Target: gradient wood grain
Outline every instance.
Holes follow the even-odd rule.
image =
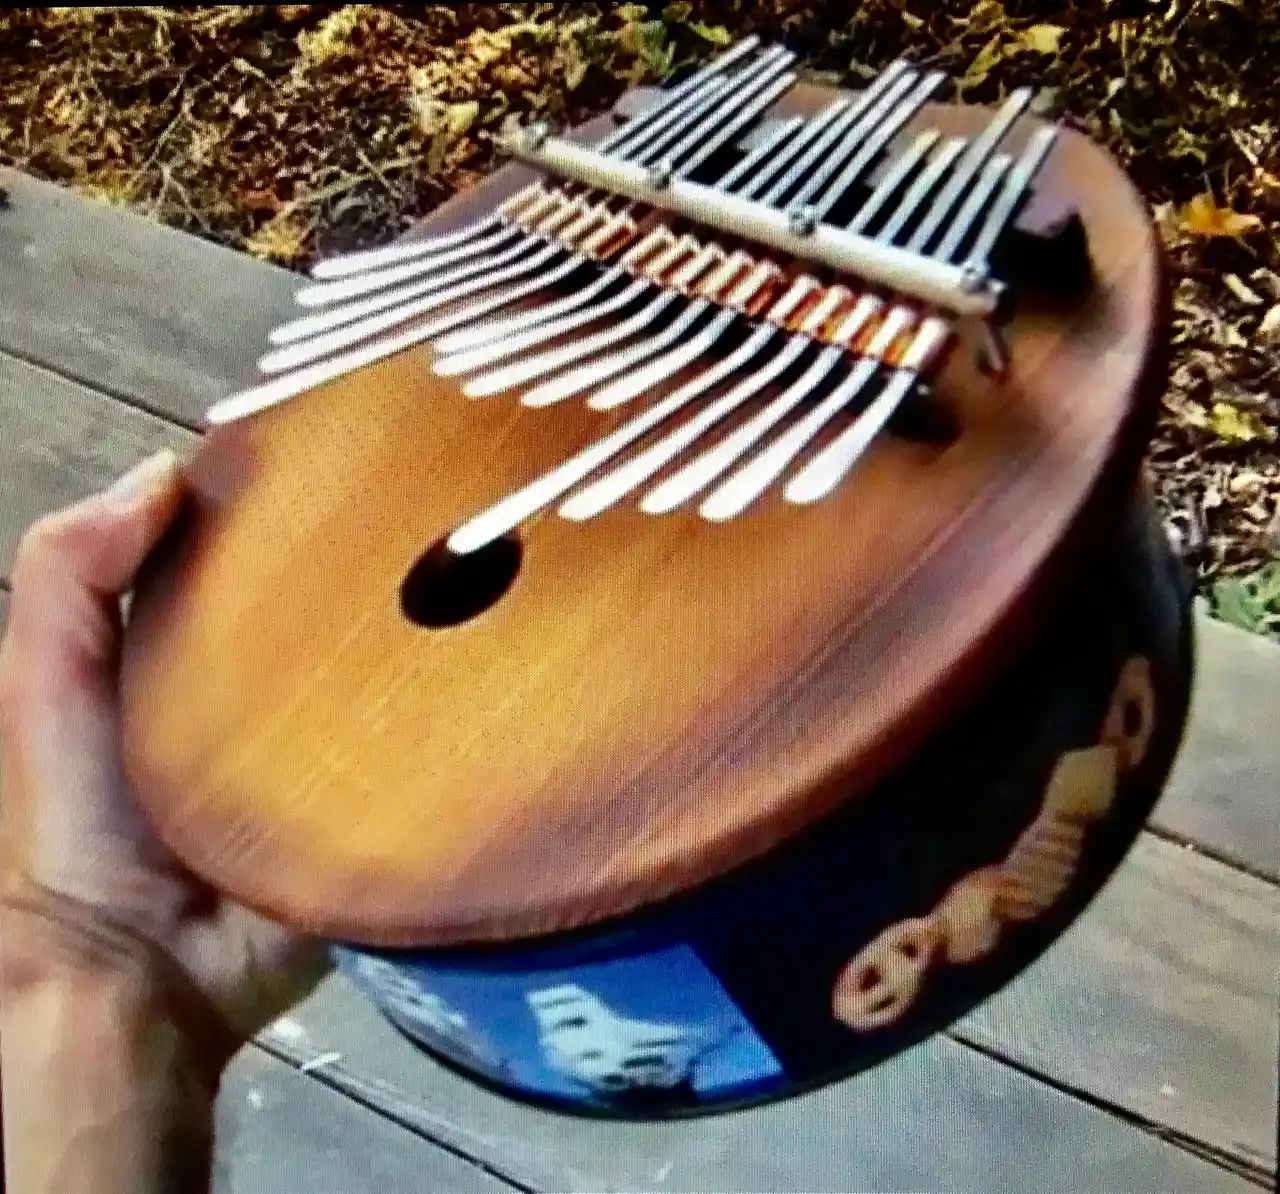
[[[1065,134],[1039,183],[1046,211],[1076,204],[1088,225],[1098,281],[1088,300],[1067,313],[1021,311],[1010,328],[1014,371],[999,387],[956,352],[938,388],[960,417],[961,436],[946,450],[884,437],[835,496],[811,508],[788,507],[776,492],[728,525],[708,525],[687,514],[651,519],[627,505],[583,526],[546,515],[523,527],[524,565],[510,593],[476,620],[449,630],[421,630],[399,612],[398,587],[416,557],[455,525],[631,415],[589,413],[578,403],[530,412],[508,395],[473,403],[432,373],[423,347],[208,436],[191,470],[194,508],[140,592],[123,670],[128,768],[160,833],[191,866],[242,899],[313,932],[370,943],[427,945],[503,939],[600,921],[737,866],[869,785],[977,688],[1032,624],[1038,598],[1098,537],[1135,479],[1162,374],[1163,292],[1156,240],[1146,208],[1117,166],[1081,136]],[[438,214],[438,229],[470,220],[530,176],[511,168]],[[951,132],[979,128],[983,110],[931,109],[921,119]],[[820,93],[806,89],[787,104],[813,107]]]

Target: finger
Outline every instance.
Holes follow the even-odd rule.
[[[5,664],[24,673],[35,667],[48,678],[102,666],[113,658],[119,631],[119,596],[131,586],[141,565],[174,518],[183,498],[183,486],[175,454],[166,450],[139,464],[108,490],[36,522],[25,535],[15,558]]]

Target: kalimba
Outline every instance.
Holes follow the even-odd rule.
[[[322,262],[296,296],[306,310],[272,334],[260,383],[215,405],[189,472],[191,502],[135,594],[123,663],[124,739],[129,772],[157,832],[194,870],[245,903],[331,942],[341,965],[397,1026],[432,1054],[513,1096],[560,1108],[645,1116],[713,1110],[788,1094],[866,1067],[947,1024],[1021,970],[1070,923],[1122,859],[1160,792],[1182,733],[1191,663],[1187,592],[1139,478],[1166,367],[1166,295],[1151,217],[1119,167],[1083,136],[1039,120],[1024,89],[993,110],[933,103],[946,80],[900,60],[856,93],[800,85],[789,51],[748,40],[678,83],[626,96],[611,114],[560,136],[540,124],[507,129],[508,166],[443,208],[407,241]]]

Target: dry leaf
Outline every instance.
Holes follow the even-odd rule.
[[[1195,197],[1180,211],[1179,228],[1184,232],[1201,237],[1239,238],[1263,226],[1260,218],[1250,214],[1239,213],[1229,208],[1219,207],[1211,194],[1205,193]]]
[[[1227,403],[1218,402],[1214,404],[1209,416],[1209,426],[1218,437],[1229,443],[1246,443],[1258,440],[1268,440],[1272,438],[1268,429],[1252,411],[1244,411]]]
[[[1068,31],[1066,27],[1052,24],[1036,24],[1022,31],[1019,36],[1019,48],[1026,52],[1050,55],[1055,55],[1059,52],[1061,39]]]
[[[1235,274],[1229,273],[1224,276],[1224,282],[1228,289],[1241,301],[1249,305],[1259,305],[1263,304],[1263,299],[1253,291]]]
[[[1269,309],[1259,324],[1256,334],[1257,340],[1266,345],[1271,346],[1280,344],[1280,303]]]

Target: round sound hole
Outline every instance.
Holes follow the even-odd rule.
[[[519,570],[522,557],[521,545],[515,537],[502,537],[473,552],[459,555],[448,548],[446,536],[431,547],[418,559],[403,581],[400,595],[402,611],[411,622],[425,628],[440,628],[465,623],[493,606],[511,586]]]

